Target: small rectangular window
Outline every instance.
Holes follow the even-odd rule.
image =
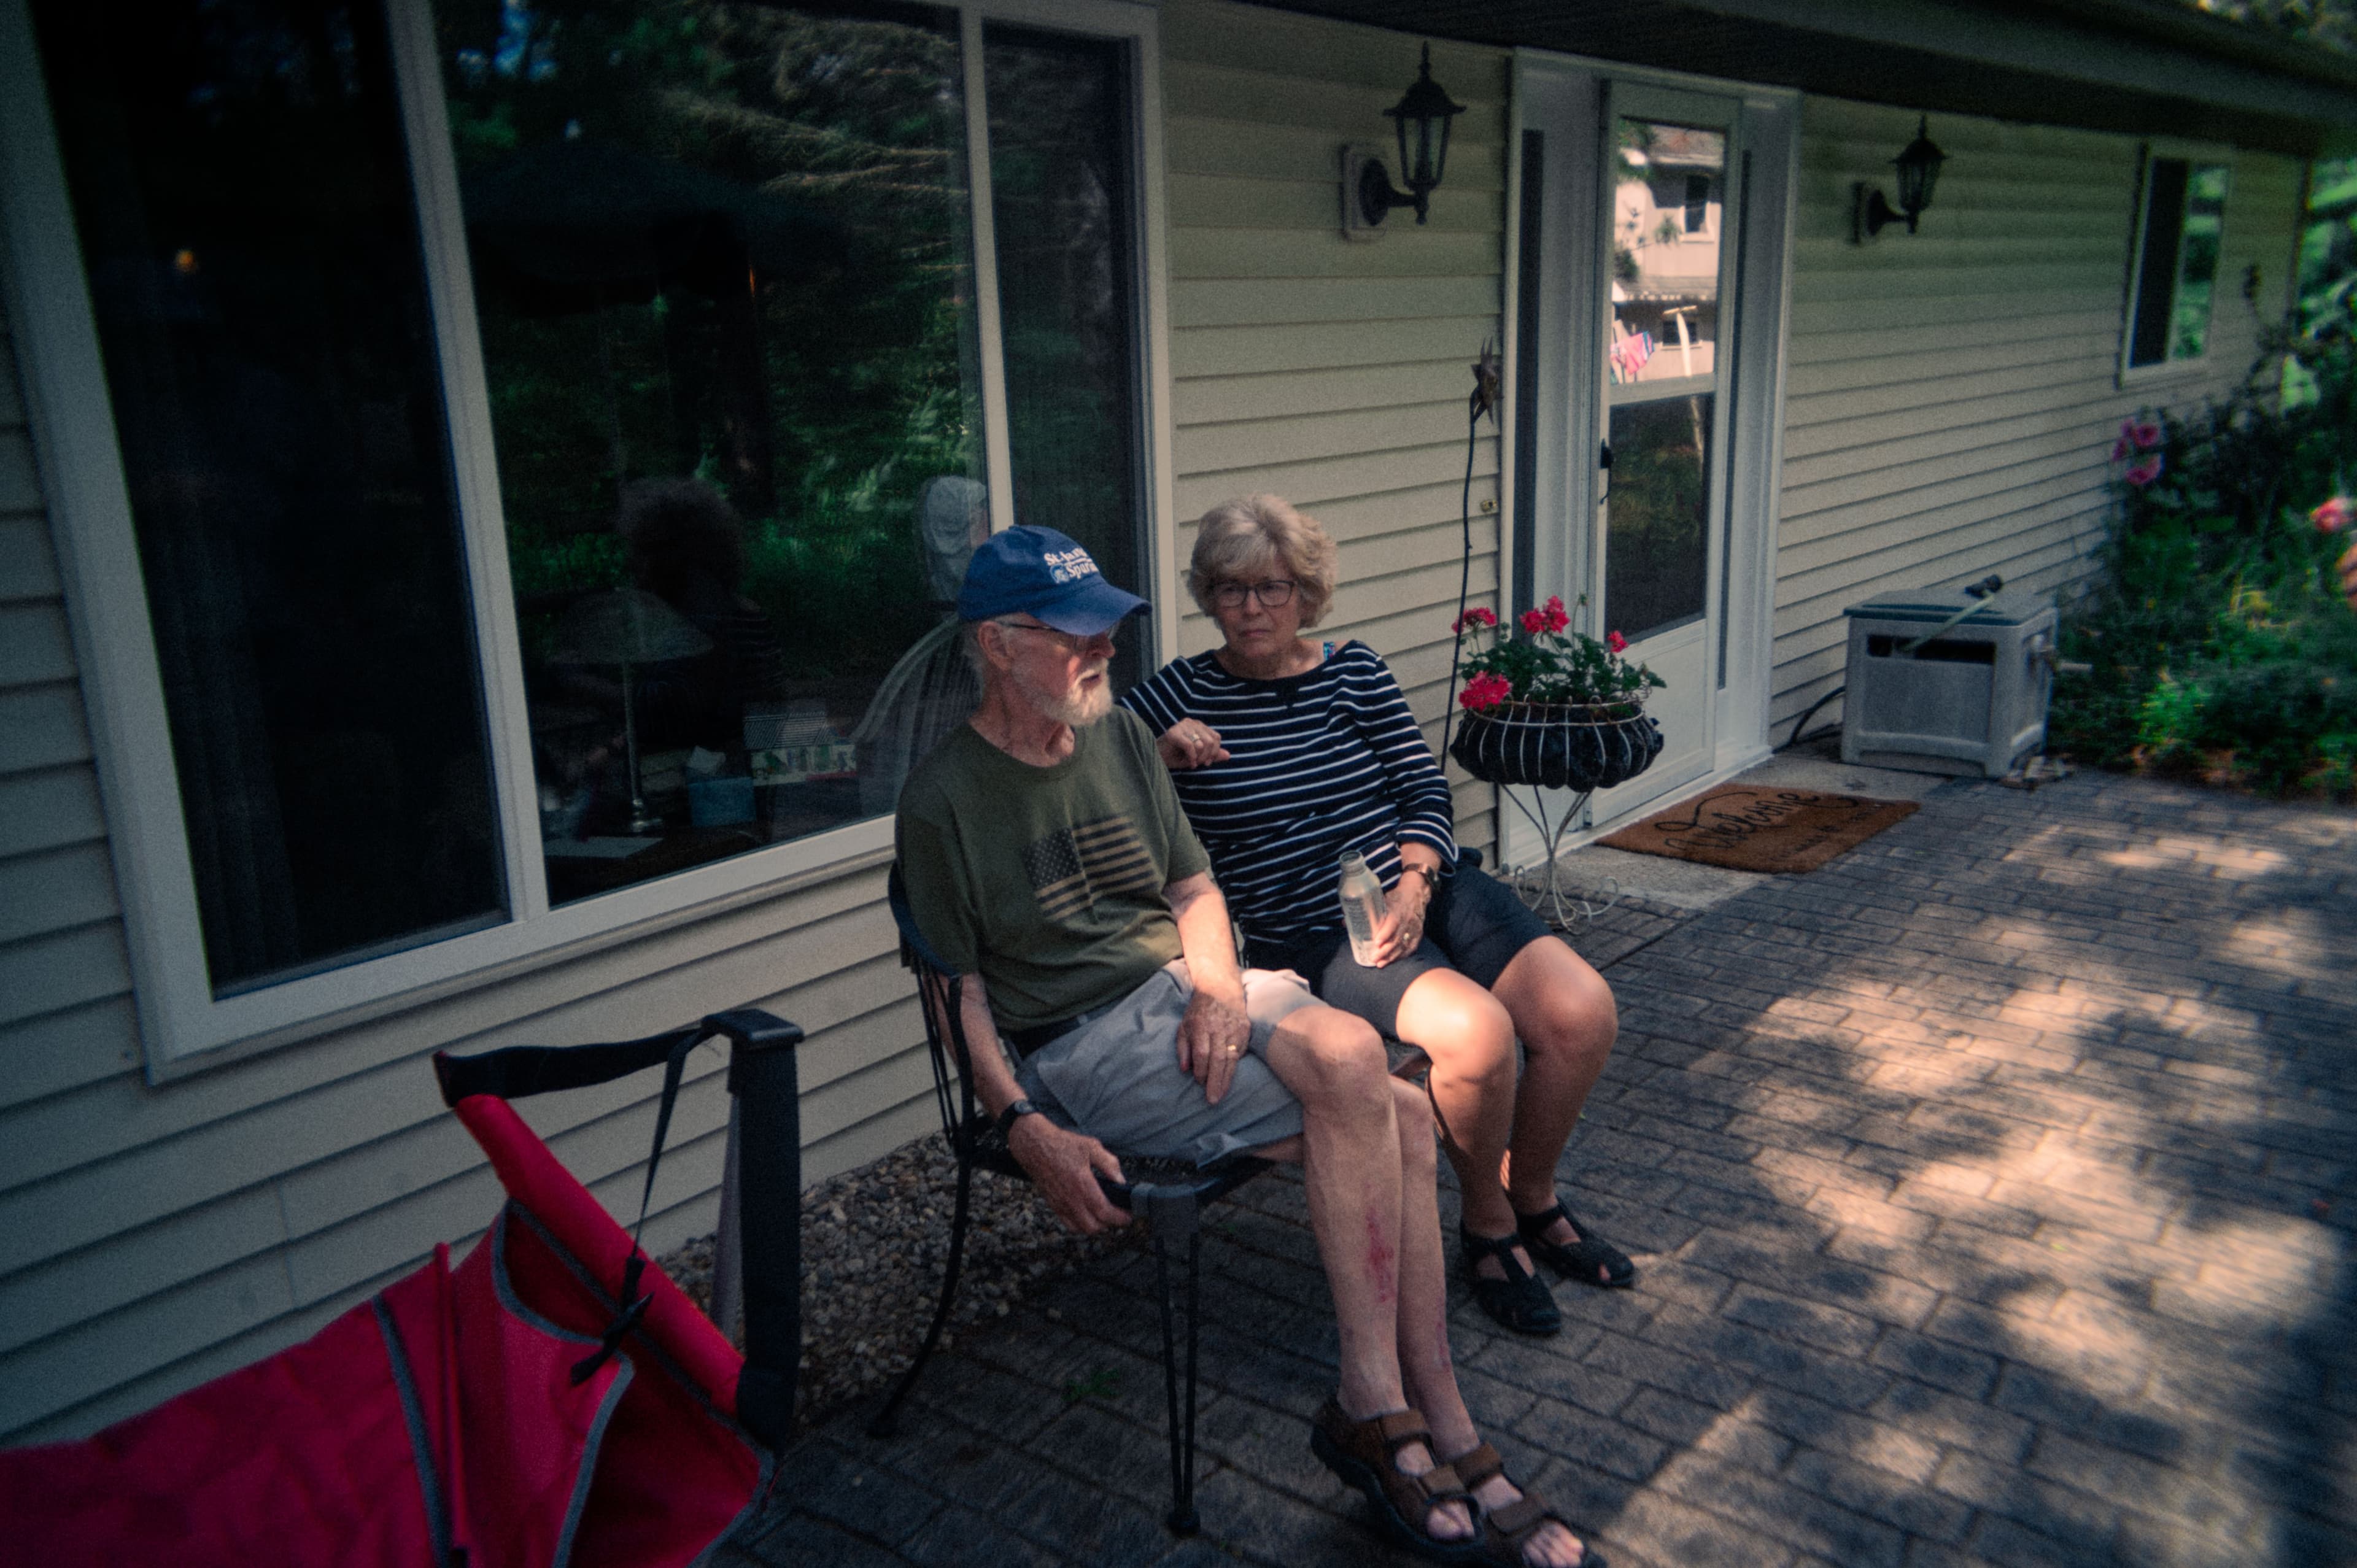
[[[2158,154],[2147,158],[2139,209],[2139,230],[2123,363],[2128,371],[2201,360],[2206,355],[2230,174],[2227,165]]]
[[[1140,357],[1135,307],[1125,42],[1052,34],[992,25],[984,29],[996,258],[1016,514],[1022,521],[1055,527],[1086,546],[1110,581],[1132,585],[1146,581],[1141,437],[1135,366]],[[1119,628],[1114,679],[1118,687],[1147,672],[1143,618]]]
[[[1712,181],[1708,175],[1690,174],[1685,180],[1684,223],[1684,231],[1689,234],[1706,233]]]

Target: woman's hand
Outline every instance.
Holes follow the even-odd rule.
[[[1220,733],[1199,721],[1185,718],[1157,738],[1157,752],[1168,768],[1173,771],[1188,770],[1228,759],[1231,754],[1222,746]]]
[[[1373,967],[1381,967],[1412,953],[1420,943],[1432,889],[1431,880],[1418,870],[1406,868],[1387,894],[1385,916],[1376,926]]]

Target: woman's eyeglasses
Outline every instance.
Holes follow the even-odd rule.
[[[1242,607],[1248,596],[1256,599],[1263,607],[1270,608],[1283,607],[1293,599],[1297,585],[1294,581],[1278,579],[1252,584],[1228,582],[1218,584],[1211,589],[1211,597],[1214,607],[1222,609],[1234,609]]]

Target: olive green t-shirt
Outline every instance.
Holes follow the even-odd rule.
[[[980,973],[1002,1028],[1025,1028],[1063,1020],[1124,997],[1181,951],[1177,928],[1162,891],[1167,885],[1209,869],[1209,858],[1185,818],[1144,722],[1118,707],[1106,720],[1077,731],[1073,755],[1044,768],[1018,761],[963,725],[943,739],[909,776],[899,797],[896,835],[903,878],[921,933],[944,961],[960,973]]]

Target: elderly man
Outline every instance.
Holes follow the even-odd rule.
[[[1517,1490],[1464,1408],[1449,1360],[1431,1118],[1419,1093],[1389,1079],[1382,1041],[1363,1021],[1318,1004],[1291,973],[1238,971],[1226,908],[1142,722],[1111,705],[1112,630],[1146,604],[1106,582],[1082,547],[1051,529],[1024,526],[993,536],[972,558],[957,606],[985,683],[981,706],[909,777],[896,824],[903,875],[925,939],[960,973],[977,1094],[1004,1127],[1011,1151],[1067,1224],[1091,1233],[1127,1219],[1101,1191],[1097,1175],[1122,1179],[1115,1151],[1206,1161],[1236,1152],[1303,1162],[1310,1217],[1340,1322],[1340,1388],[1314,1421],[1311,1446],[1405,1542],[1436,1558],[1535,1568],[1598,1564],[1559,1516]]]

